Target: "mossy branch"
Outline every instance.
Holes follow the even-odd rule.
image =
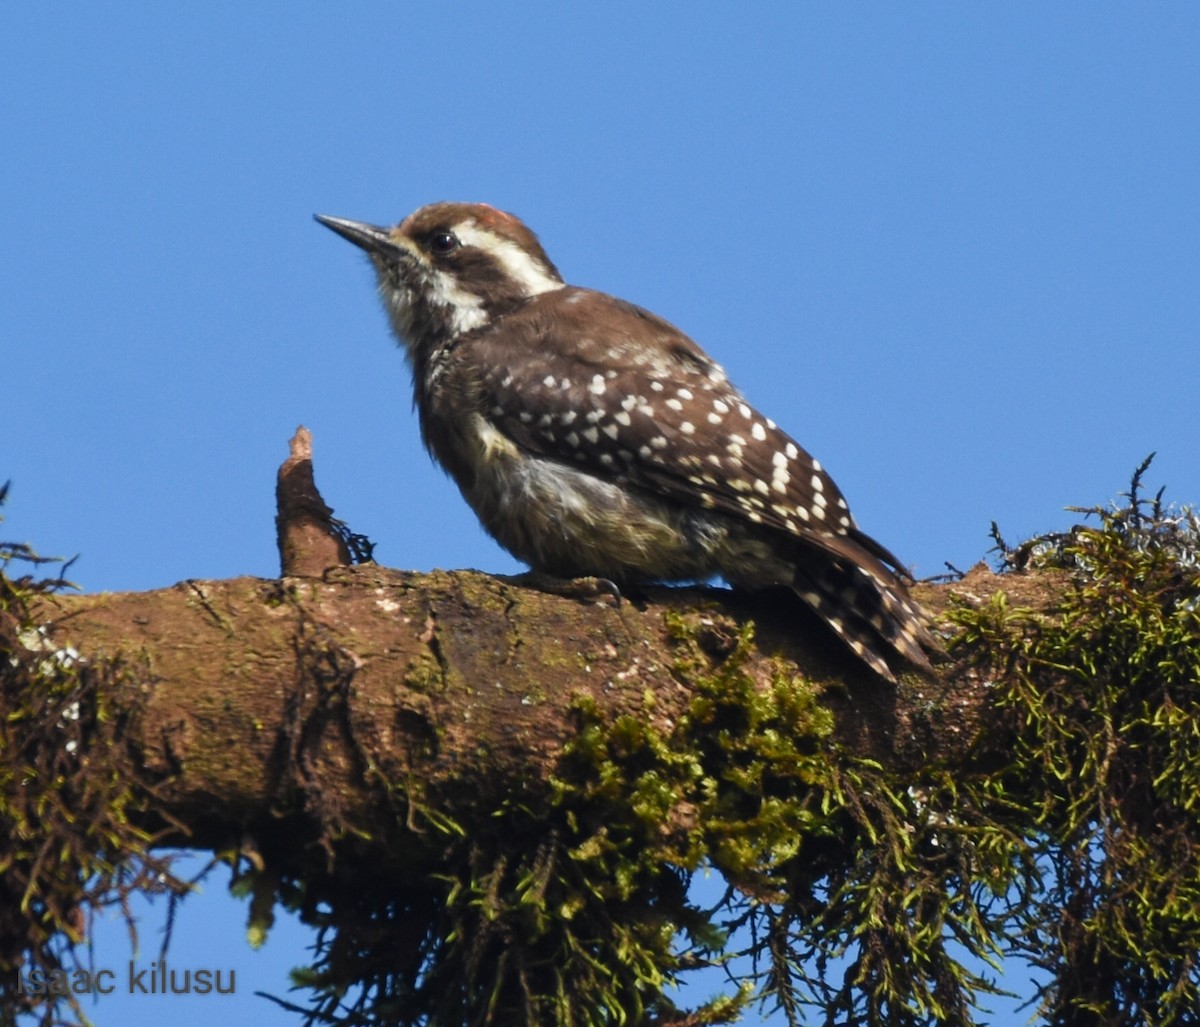
[[[24,913],[0,922],[1,996],[16,1009],[21,959],[63,960],[82,931],[76,909],[128,893],[82,890],[88,880],[145,887],[157,844],[180,844],[217,851],[239,870],[238,891],[251,896],[251,938],[262,938],[279,903],[318,928],[318,958],[295,979],[311,993],[306,1022],[353,1024],[698,1024],[727,1022],[753,994],[792,1023],[969,1024],[994,981],[978,968],[1013,953],[1046,970],[1042,1010],[1050,1024],[1195,1024],[1197,1004],[1200,685],[1196,523],[1160,505],[1141,511],[1135,478],[1129,511],[1093,511],[1098,523],[1028,548],[1019,574],[994,575],[981,566],[958,582],[918,589],[955,640],[936,678],[909,677],[892,689],[855,666],[800,608],[707,590],[650,590],[613,608],[549,596],[477,573],[413,575],[366,565],[274,580],[192,581],[149,594],[75,596],[8,579],[0,625],[4,738],[0,824]],[[667,986],[698,967],[725,966],[732,988],[700,1009],[677,1009]],[[688,885],[699,871],[717,871],[730,887],[715,908],[699,908]],[[33,827],[29,807],[67,809],[82,796],[93,813]],[[40,851],[68,853],[50,869]]]

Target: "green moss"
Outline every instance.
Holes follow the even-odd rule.
[[[931,772],[920,789],[836,750],[832,717],[815,686],[786,672],[782,661],[762,680],[748,671],[754,629],[709,616],[670,616],[675,671],[693,690],[685,712],[671,722],[648,691],[637,708],[609,720],[587,695],[575,700],[576,732],[546,793],[524,782],[498,783],[493,804],[435,812],[423,797],[414,815],[439,855],[434,913],[401,963],[410,971],[367,974],[360,963],[348,979],[344,951],[368,951],[348,940],[363,930],[361,917],[333,913],[340,934],[301,979],[319,995],[315,1013],[332,1016],[350,981],[364,987],[362,1002],[343,1022],[374,1008],[366,996],[388,995],[388,1022],[570,1024],[667,1022],[720,1023],[734,1020],[753,996],[799,1023],[805,1005],[842,1005],[848,1023],[916,1023],[958,1014],[981,983],[948,953],[948,938],[985,957],[993,952],[993,919],[982,898],[1008,892],[1021,839],[993,825],[963,796],[960,776]],[[730,989],[699,1010],[678,1010],[669,989],[696,967],[728,963]],[[694,875],[716,871],[732,886],[715,908],[699,908],[689,890]],[[829,963],[850,953],[850,970],[833,984],[813,984],[803,954]],[[370,915],[373,927],[414,916],[414,896],[407,890]],[[967,896],[948,884],[948,877],[965,873],[983,884]]]
[[[1043,613],[1009,607],[1000,596],[981,609],[961,607],[952,615],[959,628],[959,648],[995,675],[997,704],[1011,711],[1018,728],[1011,765],[992,781],[999,796],[1026,796],[1025,824],[1038,865],[1051,868],[1037,897],[1014,915],[1015,951],[1045,967],[1051,977],[1041,997],[1050,1024],[1194,1024],[1200,1021],[1200,656],[1200,526],[1190,511],[1164,509],[1160,496],[1143,501],[1138,490],[1149,460],[1134,475],[1125,508],[1083,510],[1096,522],[1059,535],[1045,536],[1003,554],[1008,562],[1068,572],[1060,599]]]
[[[35,621],[30,610],[39,598],[68,584],[64,580],[9,576],[14,563],[46,563],[26,546],[0,542],[0,788],[0,1023],[11,1023],[18,1012],[36,1010],[44,1022],[64,1022],[59,1005],[67,1004],[82,1021],[84,1013],[72,996],[46,999],[24,993],[20,977],[36,969],[48,974],[74,964],[73,949],[83,941],[88,910],[123,908],[134,892],[181,894],[187,886],[171,874],[169,860],[150,854],[156,838],[139,826],[156,807],[152,791],[121,741],[137,713],[142,692],[136,685],[144,669],[131,660],[84,661],[73,650],[56,645]]]
[[[406,688],[422,694],[433,695],[443,693],[446,687],[444,668],[433,654],[426,652],[412,660],[403,678],[403,683]]]

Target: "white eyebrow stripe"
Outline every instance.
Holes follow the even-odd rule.
[[[478,248],[494,257],[510,277],[522,283],[527,295],[531,296],[563,288],[564,284],[551,274],[544,264],[512,241],[481,227],[471,219],[454,226],[453,230],[461,244]]]

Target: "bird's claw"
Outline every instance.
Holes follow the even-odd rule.
[[[587,576],[572,578],[562,578],[536,571],[530,571],[506,578],[513,584],[550,594],[583,601],[597,601],[607,598],[611,599],[614,608],[620,607],[622,596],[619,587],[612,581],[603,577]]]

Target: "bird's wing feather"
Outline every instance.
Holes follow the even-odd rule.
[[[538,298],[537,307],[524,313],[525,325],[506,324],[504,333],[485,333],[471,343],[488,351],[476,359],[486,369],[482,399],[492,423],[525,450],[564,461],[598,475],[615,478],[680,502],[712,509],[785,533],[800,541],[864,565],[888,581],[893,577],[885,565],[900,566],[894,556],[855,526],[840,490],[818,463],[774,422],[754,410],[721,370],[689,337],[650,313],[602,294],[570,289]],[[604,336],[604,343],[591,339],[588,332]]]

